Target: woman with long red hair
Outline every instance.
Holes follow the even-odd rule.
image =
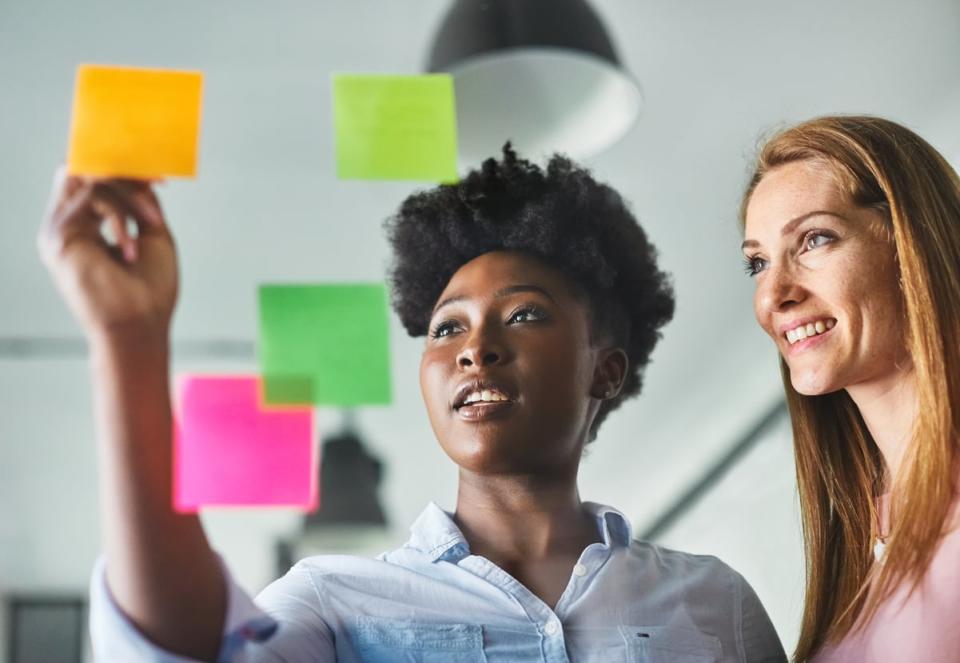
[[[880,118],[834,116],[810,120],[781,132],[765,143],[744,197],[741,215],[747,271],[757,282],[754,301],[757,320],[778,346],[792,424],[806,554],[806,597],[796,661],[960,661],[960,498],[958,494],[958,442],[960,438],[960,179],[944,158],[922,138],[900,125]]]

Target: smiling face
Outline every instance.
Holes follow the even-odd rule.
[[[756,281],[754,308],[759,325],[771,336],[788,366],[793,387],[801,394],[818,395],[894,377],[910,366],[905,343],[905,322],[893,242],[887,237],[885,214],[879,210],[856,206],[840,188],[830,167],[821,163],[799,161],[778,166],[767,173],[753,191],[746,210],[744,251],[748,271]]]
[[[440,297],[433,313],[420,369],[421,388],[433,429],[445,452],[464,470],[482,473],[532,473],[557,468],[575,468],[600,402],[595,396],[607,388],[605,381],[619,383],[619,350],[602,350],[592,345],[588,309],[565,276],[534,257],[516,252],[494,251],[466,263],[453,275]]]

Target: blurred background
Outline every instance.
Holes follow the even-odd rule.
[[[389,255],[381,224],[417,183],[339,181],[333,168],[330,77],[333,72],[423,73],[452,0],[371,0],[265,3],[248,0],[146,3],[115,0],[0,0],[0,536],[0,663],[89,661],[84,612],[88,577],[99,550],[94,435],[86,351],[81,332],[51,286],[33,245],[55,166],[64,160],[76,64],[86,62],[203,70],[205,79],[199,177],[164,184],[159,192],[179,245],[183,288],[174,329],[174,371],[256,372],[256,286],[263,282],[358,282],[382,280]],[[960,4],[955,0],[856,0],[829,2],[591,0],[615,48],[621,71],[642,89],[642,108],[617,139],[582,161],[627,198],[673,276],[679,305],[647,372],[644,394],[609,417],[582,467],[581,496],[621,508],[634,524],[636,534],[670,547],[719,556],[745,576],[763,600],[788,651],[797,641],[803,570],[789,425],[783,412],[775,350],[752,320],[752,283],[742,272],[736,208],[760,137],[788,123],[829,112],[885,115],[918,131],[957,165],[960,160]],[[404,542],[409,525],[429,500],[453,510],[457,473],[432,436],[419,392],[417,371],[422,339],[410,339],[391,317],[393,404],[352,410],[318,409],[320,437],[326,441],[322,488],[325,509],[311,518],[283,509],[211,510],[203,515],[213,542],[247,590],[258,592],[297,557],[330,550],[375,554]],[[541,161],[548,147],[514,137],[527,156]],[[501,111],[532,101],[520,95],[497,104]]]

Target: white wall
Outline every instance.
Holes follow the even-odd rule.
[[[100,549],[93,418],[87,362],[83,359],[0,360],[0,392],[3,396],[0,424],[0,603],[7,593],[86,594],[90,570]],[[456,474],[448,465],[444,474],[426,468],[445,464],[426,426],[425,416],[410,428],[389,414],[393,407],[419,408],[415,366],[417,352],[406,345],[417,345],[394,330],[395,374],[407,377],[396,379],[396,404],[388,408],[373,408],[359,413],[357,424],[373,452],[388,459],[382,497],[394,527],[388,532],[389,546],[404,539],[407,527],[428,499],[434,499],[452,507]],[[202,516],[214,547],[223,555],[238,581],[253,594],[274,579],[276,540],[293,532],[299,525],[300,514],[282,509],[246,509],[238,510],[212,510]],[[174,372],[245,373],[257,370],[252,361],[174,361]],[[317,413],[320,433],[335,431],[339,425],[340,414],[322,409]],[[6,660],[6,645],[0,641],[0,663]]]
[[[0,362],[0,383],[7,415],[0,418],[0,590],[85,593],[89,571],[100,548],[92,416],[86,362],[82,360],[24,360]],[[795,641],[800,587],[800,546],[794,498],[793,464],[787,427],[783,422],[768,434],[704,499],[661,538],[661,544],[689,551],[716,554],[744,574],[758,592],[788,647]],[[455,500],[455,470],[440,456],[427,463],[423,459],[441,455],[425,423],[408,429],[397,425],[388,407],[360,412],[358,424],[373,451],[388,461],[382,495],[392,523],[389,546],[402,542],[409,524],[429,499],[451,508]],[[212,540],[244,587],[255,593],[274,578],[274,543],[298,527],[298,515],[284,510],[216,510],[203,516]],[[584,466],[583,497],[623,505],[643,501],[665,503],[664,487],[680,491],[684,485],[658,479],[638,466],[620,474],[633,478],[613,491],[603,485],[605,472],[596,460],[617,453],[601,435]],[[398,381],[398,407],[419,408],[414,365],[395,366],[394,374],[409,376]],[[177,362],[180,371],[243,372],[252,368],[244,362],[188,362]],[[395,355],[403,365],[416,361],[415,348],[401,338]],[[319,411],[320,431],[335,430],[340,420],[337,412]],[[692,479],[703,467],[688,458],[689,475]],[[633,518],[640,531],[648,518]],[[630,514],[660,510],[627,509]],[[677,464],[687,455],[680,452]]]
[[[798,638],[803,596],[803,567],[802,542],[789,421],[785,414],[728,473],[674,525],[656,540],[661,545],[694,553],[715,555],[738,571],[750,582],[769,614],[788,654],[792,652]]]
[[[338,181],[333,174],[328,74],[335,71],[416,72],[421,68],[432,32],[449,0],[262,3],[252,0],[146,3],[119,0],[0,2],[0,191],[0,336],[62,337],[79,333],[36,258],[34,238],[54,165],[63,159],[75,65],[84,61],[203,69],[206,76],[199,179],[166,184],[161,191],[182,257],[183,285],[175,330],[178,339],[255,339],[254,287],[264,281],[380,280],[389,252],[379,224],[415,184]],[[949,155],[960,155],[958,70],[960,6],[955,0],[878,0],[718,3],[707,0],[679,3],[595,0],[616,40],[625,65],[644,87],[646,104],[637,126],[617,145],[589,165],[628,199],[675,277],[679,307],[647,374],[645,393],[607,421],[580,473],[583,497],[619,506],[639,525],[651,521],[767,409],[780,390],[774,352],[751,318],[751,283],[740,273],[735,209],[749,159],[761,130],[826,112],[871,112],[907,122]],[[99,546],[89,384],[84,360],[0,360],[0,590],[82,591]],[[789,454],[773,444],[754,453],[710,499],[710,504],[735,503],[737,511],[695,511],[668,536],[679,547],[718,553],[753,581],[790,648],[797,595],[792,579],[800,546],[792,545]],[[419,397],[417,370],[420,341],[407,339],[395,320],[392,329],[394,404],[361,411],[358,422],[374,450],[388,463],[383,489],[396,543],[428,499],[452,508],[457,475],[432,438]],[[206,516],[212,537],[244,585],[255,592],[271,578],[272,538],[294,526],[295,516],[280,512],[239,512]],[[180,369],[255,370],[245,362],[182,363]],[[336,428],[336,415],[321,410],[321,431]]]

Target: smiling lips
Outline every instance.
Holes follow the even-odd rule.
[[[514,399],[507,389],[499,385],[483,381],[473,381],[460,387],[452,407],[462,418],[473,421],[490,418],[508,410],[514,405]]]
[[[794,324],[784,332],[784,337],[791,346],[813,336],[821,335],[834,328],[836,324],[836,320],[832,318],[824,318],[810,321],[802,321],[798,324]]]
[[[470,393],[464,400],[463,405],[470,405],[480,403],[501,402],[511,400],[507,396],[495,388],[491,389],[476,390]]]

